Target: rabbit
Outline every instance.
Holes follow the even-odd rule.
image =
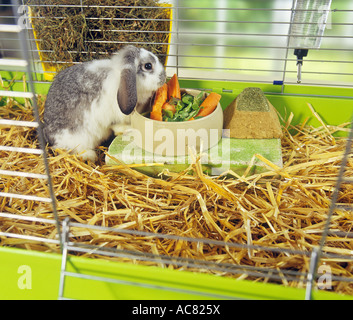
[[[55,148],[65,149],[77,154],[84,160],[95,162],[97,158],[96,147],[113,133],[116,135],[130,127],[130,114],[137,105],[144,105],[151,99],[155,91],[166,82],[166,73],[163,65],[154,54],[145,49],[129,45],[121,49],[109,59],[95,60],[71,66],[58,73],[55,77],[47,96],[44,107],[43,133],[47,143]]]

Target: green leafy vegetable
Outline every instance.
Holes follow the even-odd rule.
[[[174,114],[168,110],[163,110],[163,120],[170,122],[176,122],[187,121],[196,116],[200,110],[200,106],[203,101],[202,96],[203,98],[203,92],[200,92],[197,96],[193,96],[189,94],[184,94],[181,99],[173,98],[170,99],[169,104],[174,105],[176,110]]]

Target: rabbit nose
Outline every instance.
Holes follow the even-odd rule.
[[[159,79],[159,84],[157,85],[162,86],[166,81],[166,73],[164,69],[163,72],[160,74]]]

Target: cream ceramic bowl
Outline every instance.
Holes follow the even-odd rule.
[[[181,156],[188,155],[190,150],[195,153],[199,153],[205,151],[214,146],[218,143],[222,136],[223,120],[223,111],[219,103],[214,111],[209,115],[205,117],[189,121],[177,122],[168,122],[153,120],[145,117],[136,110],[131,114],[131,124],[133,131],[135,144],[146,151],[159,155],[166,156]],[[182,89],[182,94],[185,92],[194,96],[201,92],[197,90],[187,89]]]

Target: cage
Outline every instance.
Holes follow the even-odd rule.
[[[0,297],[4,299],[292,299],[352,299],[352,184],[351,131],[353,70],[352,3],[343,0],[319,1],[274,0],[270,1],[212,1],[174,0],[163,4],[156,1],[73,1],[2,1],[0,8],[1,119],[0,218],[1,288]],[[176,72],[183,88],[212,90],[222,94],[222,107],[226,107],[246,87],[259,87],[279,113],[284,134],[282,146],[284,165],[280,167],[260,157],[267,166],[266,172],[250,174],[250,169],[241,176],[228,171],[229,176],[208,177],[199,170],[197,158],[193,164],[194,175],[174,174],[166,177],[150,177],[134,170],[134,165],[105,166],[103,147],[97,164],[89,164],[63,151],[54,151],[47,147],[41,131],[42,105],[57,69],[46,68],[45,64],[60,64],[63,68],[98,56],[103,57],[127,42],[142,47],[167,47],[160,55],[169,78]],[[82,45],[69,49],[70,59],[48,58],[55,50],[42,38],[35,26],[45,28],[44,12],[55,12],[52,18],[59,26],[71,19],[61,16],[60,8],[72,13],[72,21],[79,17],[90,37],[80,39]],[[127,9],[156,11],[158,17],[116,16]],[[163,35],[162,40],[121,40],[123,34],[143,35],[150,33]],[[147,26],[156,22],[157,30],[140,30],[141,21]],[[105,29],[104,21],[113,22],[113,29]],[[157,12],[166,10],[170,13],[162,18]],[[166,24],[169,29],[158,29],[159,23]],[[99,44],[94,49],[88,48],[91,43]],[[61,41],[60,33],[52,45]]]

